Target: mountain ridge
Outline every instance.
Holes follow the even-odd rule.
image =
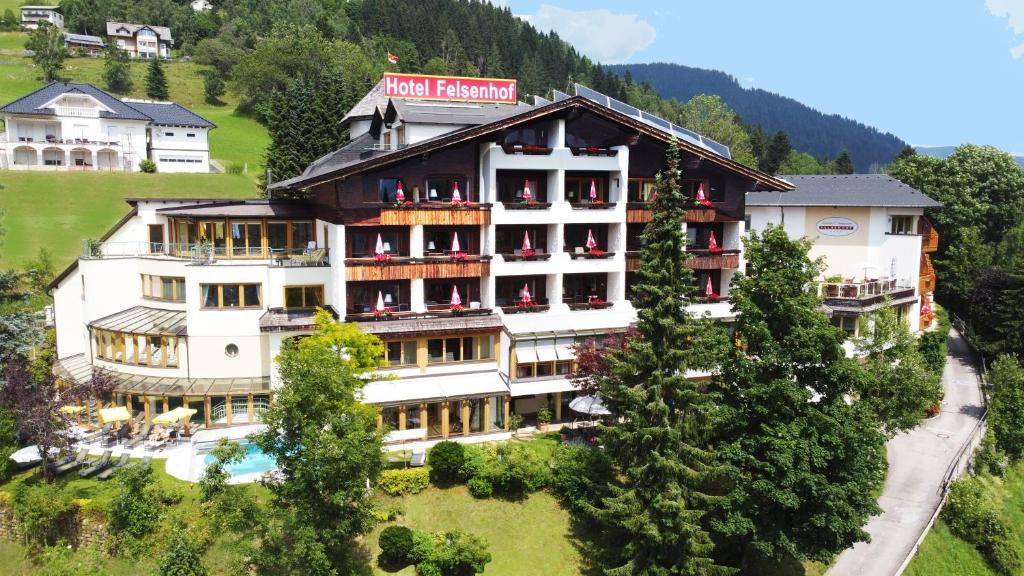
[[[674,63],[654,62],[656,63],[608,65],[604,67],[622,78],[628,70],[635,83],[648,82],[661,97],[686,101],[699,94],[716,94],[748,124],[760,124],[767,134],[783,129],[795,150],[808,153],[820,159],[832,159],[846,149],[859,172],[869,172],[889,163],[907,143],[898,137],[839,114],[827,114],[787,96],[757,88],[744,88],[734,76],[722,71],[692,67]]]

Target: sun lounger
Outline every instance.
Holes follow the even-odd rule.
[[[426,454],[425,450],[414,450],[411,455],[409,466],[412,467],[420,467],[424,466],[426,459]]]
[[[127,448],[133,448],[142,443],[149,436],[152,426],[151,422],[150,424],[144,424],[139,432],[126,444]]]
[[[142,462],[142,465],[146,467],[150,467],[152,464],[153,457],[151,456],[145,456]]]
[[[84,448],[79,450],[77,458],[73,457],[67,459],[64,463],[57,465],[54,471],[55,476],[61,475],[82,466],[88,459],[88,450]]]
[[[100,472],[109,466],[112,454],[112,450],[106,450],[99,459],[91,463],[91,464],[79,471],[79,476],[82,478],[88,478]]]
[[[100,430],[88,435],[83,438],[83,442],[90,443],[100,440],[104,438],[109,435],[110,429],[110,424],[104,424]]]
[[[129,453],[125,450],[120,456],[116,463],[101,472],[97,477],[98,480],[107,480],[120,468],[128,464],[130,457]]]

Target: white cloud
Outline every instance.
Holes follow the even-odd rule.
[[[1008,28],[1013,32],[1014,36],[1019,36],[1024,35],[1024,0],[986,0],[986,7],[990,14],[994,16],[1008,19]],[[1018,59],[1024,56],[1024,42],[1011,49],[1011,54],[1013,58]]]
[[[542,31],[554,31],[563,39],[570,43],[580,52],[602,63],[611,64],[623,62],[631,56],[649,46],[656,39],[656,30],[651,24],[635,15],[613,13],[606,9],[574,11],[543,3],[535,14],[516,15]]]

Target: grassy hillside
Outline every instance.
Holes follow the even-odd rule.
[[[234,165],[248,168],[245,175],[213,174],[116,174],[0,171],[0,183],[6,187],[0,195],[0,209],[7,210],[3,224],[9,230],[0,252],[0,269],[20,265],[37,254],[39,248],[46,246],[61,267],[71,262],[78,254],[82,239],[99,236],[128,210],[123,198],[133,196],[247,197],[256,195],[255,179],[268,138],[265,129],[252,119],[236,113],[236,101],[228,94],[223,105],[213,106],[204,102],[202,66],[188,62],[171,62],[165,66],[172,99],[219,125],[210,134],[211,156],[226,167]],[[0,33],[0,104],[12,101],[42,85],[31,60],[22,56],[25,33]],[[66,61],[65,77],[71,81],[92,83],[102,87],[103,58],[71,58]],[[135,63],[131,66],[135,85],[129,97],[144,98],[146,63]]]

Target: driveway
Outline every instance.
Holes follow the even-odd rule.
[[[887,443],[889,470],[879,503],[884,512],[869,521],[866,530],[871,536],[871,543],[860,543],[842,553],[826,576],[891,576],[895,574],[925,528],[941,497],[941,483],[951,463],[977,423],[983,411],[980,383],[969,348],[961,336],[954,329],[949,337],[949,352],[943,376],[945,395],[941,414],[909,432],[896,436]]]

